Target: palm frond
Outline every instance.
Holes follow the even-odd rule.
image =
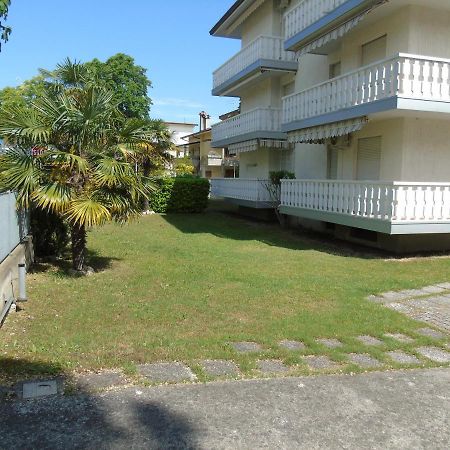
[[[87,227],[99,226],[112,219],[112,216],[107,206],[101,202],[99,197],[95,198],[91,195],[85,194],[71,201],[69,206],[66,211],[65,216],[70,223]]]

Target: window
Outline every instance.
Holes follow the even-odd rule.
[[[338,149],[329,147],[328,150],[328,156],[327,161],[328,159],[327,170],[327,178],[330,180],[335,180],[337,179],[338,157]]]
[[[387,55],[387,35],[383,36],[365,44],[362,47],[362,66],[365,66],[377,61],[385,59]]]
[[[337,77],[341,75],[341,62],[339,61],[329,66],[329,78],[332,79]]]
[[[380,180],[381,147],[381,136],[378,137],[374,137],[359,139],[358,143],[357,158],[357,180],[372,181]]]

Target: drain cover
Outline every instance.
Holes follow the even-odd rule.
[[[58,391],[57,382],[56,380],[51,380],[49,381],[44,381],[28,382],[23,384],[23,399],[27,399],[34,398],[56,395]]]

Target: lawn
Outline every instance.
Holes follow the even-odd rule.
[[[325,354],[337,361],[343,361],[345,353],[366,351],[383,360],[383,354],[379,348],[363,348],[355,336],[370,335],[381,338],[387,332],[400,332],[415,337],[418,343],[428,344],[430,339],[414,334],[423,325],[365,299],[367,295],[428,285],[450,280],[450,257],[434,257],[396,259],[337,243],[320,241],[291,230],[282,230],[278,226],[249,221],[228,213],[210,212],[197,215],[153,215],[127,226],[109,225],[89,233],[88,244],[97,273],[90,277],[74,278],[68,276],[64,265],[40,264],[29,277],[29,301],[18,314],[11,314],[1,331],[0,382],[26,376],[121,367],[129,374],[133,374],[136,364],[157,361],[183,361],[191,365],[202,379],[201,371],[195,364],[196,360],[222,358],[236,361],[245,375],[252,376],[257,358],[278,358],[306,373],[301,354]],[[231,341],[256,341],[266,348],[262,355],[239,355],[229,346]],[[309,348],[302,352],[289,352],[276,345],[282,339],[302,340]],[[332,351],[316,343],[315,338],[339,338],[346,346]],[[409,349],[408,345],[384,339],[383,350],[398,348]],[[356,371],[356,367],[350,366],[345,369]]]

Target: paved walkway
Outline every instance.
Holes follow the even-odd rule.
[[[9,449],[123,449],[255,449],[266,448],[289,449],[410,449],[447,449],[450,441],[450,369],[439,369],[373,373],[353,376],[325,376],[263,380],[221,382],[199,385],[181,385],[144,388],[128,388],[99,395],[58,396],[36,399],[0,403],[0,448]]]

